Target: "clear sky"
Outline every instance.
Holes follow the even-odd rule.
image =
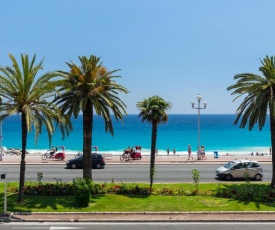
[[[11,0],[1,2],[0,23],[0,66],[12,65],[7,53],[13,54],[19,61],[20,53],[32,55],[37,54],[38,62],[44,57],[44,71],[69,70],[65,62],[73,61],[78,64],[78,56],[88,56],[92,54],[100,57],[106,67],[110,70],[121,69],[118,73],[122,78],[116,81],[128,88],[130,94],[120,96],[126,104],[128,114],[135,114],[139,112],[136,107],[136,103],[150,96],[157,95],[172,103],[173,108],[167,113],[172,114],[196,114],[197,110],[192,109],[191,103],[199,93],[203,96],[202,101],[206,100],[208,104],[207,109],[201,113],[216,114],[234,114],[240,101],[232,103],[234,97],[225,89],[234,83],[233,78],[235,74],[247,72],[259,74],[260,59],[274,55],[275,27],[275,1],[271,0],[28,0],[23,1]]]

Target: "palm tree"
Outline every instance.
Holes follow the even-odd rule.
[[[99,57],[91,55],[90,57],[83,56],[79,58],[81,64],[80,68],[73,62],[67,64],[71,70],[68,72],[59,71],[63,74],[64,78],[61,85],[61,94],[56,97],[56,102],[61,105],[62,111],[71,117],[73,115],[76,119],[80,112],[83,111],[83,159],[84,163],[83,168],[83,178],[92,179],[91,164],[91,151],[92,141],[93,119],[94,113],[103,117],[105,124],[105,131],[109,132],[113,135],[114,131],[113,130],[112,121],[110,113],[112,111],[116,120],[123,120],[123,114],[127,114],[125,110],[126,106],[118,96],[118,92],[128,93],[127,89],[121,85],[117,84],[113,79],[118,77],[111,74],[119,70],[109,71],[102,64]]]
[[[20,168],[20,173],[18,199],[19,203],[23,201],[23,197],[26,165],[25,164],[25,159],[27,140],[27,134],[34,129],[35,133],[35,142],[38,142],[38,137],[42,130],[42,125],[45,125],[48,135],[50,145],[51,139],[55,129],[55,125],[58,125],[62,132],[63,136],[68,133],[71,128],[71,125],[68,119],[63,115],[58,107],[46,101],[52,96],[55,91],[56,83],[53,78],[59,75],[57,73],[53,72],[43,74],[40,78],[36,79],[37,72],[42,69],[43,59],[40,63],[35,64],[36,55],[33,56],[32,60],[29,60],[28,55],[21,55],[22,70],[15,59],[10,53],[9,56],[12,62],[12,67],[8,67],[0,68],[0,95],[2,99],[0,109],[1,114],[0,119],[1,121],[7,117],[16,114],[21,114],[22,149]]]
[[[261,62],[262,66],[259,67],[259,71],[261,72],[263,76],[260,76],[256,74],[248,73],[239,74],[233,77],[237,82],[231,86],[226,89],[229,90],[233,90],[232,95],[237,95],[234,101],[239,98],[243,98],[242,102],[239,106],[236,112],[237,116],[234,123],[235,125],[241,120],[240,124],[240,128],[244,128],[248,122],[248,129],[252,130],[255,124],[257,123],[260,131],[265,123],[268,111],[270,118],[271,142],[272,148],[272,165],[273,169],[271,185],[272,188],[275,188],[275,100],[274,96],[275,88],[275,57],[270,57],[266,56]]]
[[[142,101],[137,103],[137,107],[140,111],[140,113],[138,116],[142,118],[142,122],[146,121],[152,124],[151,144],[151,148],[150,169],[150,189],[152,189],[155,171],[155,156],[157,137],[157,132],[158,124],[160,123],[164,123],[168,121],[168,116],[166,112],[166,110],[170,109],[171,108],[171,104],[170,102],[166,102],[165,100],[158,96],[152,96]]]

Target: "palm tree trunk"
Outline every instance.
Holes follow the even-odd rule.
[[[92,103],[88,100],[86,107],[83,113],[83,178],[91,179],[92,181],[92,174],[91,165],[92,167],[91,160],[91,155],[92,137],[93,117],[93,108]]]
[[[151,146],[151,150],[150,167],[150,191],[152,188],[154,179],[155,169],[155,152],[156,148],[157,132],[157,122],[153,122],[152,125],[152,133]]]
[[[22,113],[21,121],[22,137],[22,151],[21,158],[20,171],[19,188],[18,197],[17,202],[20,203],[23,201],[24,186],[25,178],[25,172],[26,168],[25,159],[26,150],[27,136],[27,128],[26,119],[26,115],[23,111]]]
[[[272,153],[272,174],[271,187],[274,188],[275,188],[275,119],[274,108],[271,107],[270,110],[270,123],[271,137]]]

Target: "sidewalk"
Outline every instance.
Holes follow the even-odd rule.
[[[208,212],[203,212],[143,212],[145,213],[137,212],[129,212],[121,213],[117,212],[103,213],[38,213],[16,213],[10,214],[6,216],[0,216],[0,222],[275,222],[275,212]]]

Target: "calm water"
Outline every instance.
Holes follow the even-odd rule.
[[[200,117],[200,143],[205,146],[206,152],[210,153],[214,151],[248,153],[255,151],[268,153],[268,149],[271,144],[270,137],[269,119],[268,118],[265,126],[261,132],[256,125],[251,132],[246,128],[241,130],[237,125],[233,125],[235,115],[208,115],[202,114]],[[141,119],[136,115],[129,115],[124,118],[124,123],[114,121],[114,137],[105,132],[103,120],[101,117],[95,116],[94,120],[93,139],[93,145],[98,146],[99,151],[119,153],[128,146],[141,145],[144,153],[149,152],[151,141],[151,125],[148,123],[141,123]],[[195,150],[198,143],[198,115],[169,115],[169,122],[158,126],[157,146],[160,154],[165,154],[168,147],[172,150],[174,148],[180,153],[186,153],[188,143]],[[82,115],[77,119],[73,119],[73,131],[63,141],[58,130],[53,137],[52,145],[57,146],[65,146],[68,153],[74,153],[82,150]],[[3,146],[8,147],[21,148],[21,130],[20,117],[13,116],[6,119],[3,123]],[[33,132],[29,134],[27,147],[30,152],[44,151],[49,148],[47,135],[44,131],[40,136],[37,145],[35,145]]]

